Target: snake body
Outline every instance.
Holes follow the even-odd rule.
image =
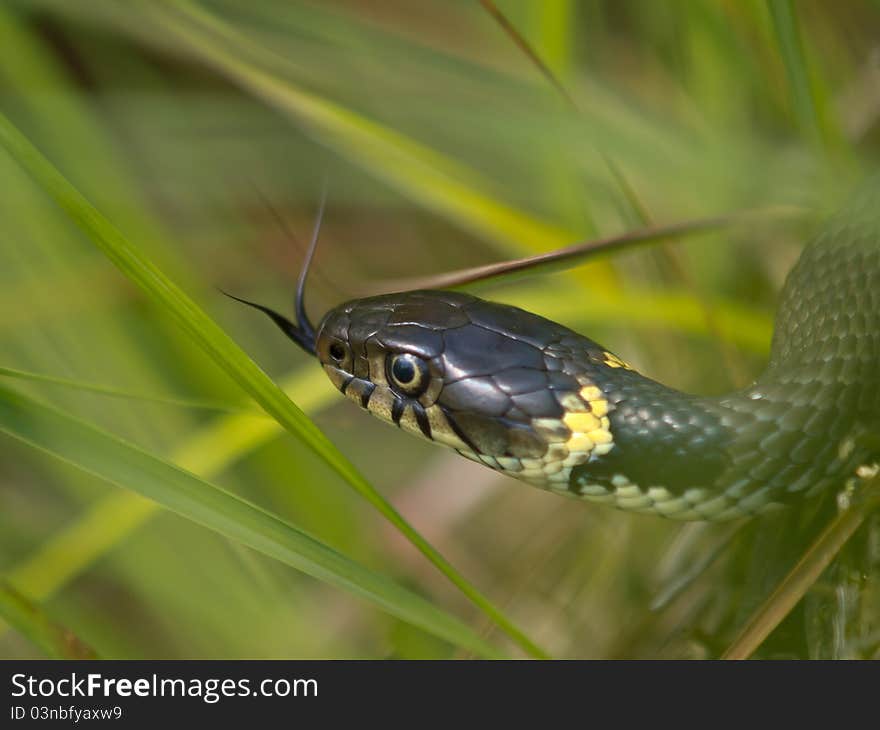
[[[327,313],[316,330],[313,347],[329,378],[345,395],[370,413],[411,433],[455,449],[465,457],[543,489],[621,508],[684,520],[737,518],[772,510],[797,497],[839,488],[878,457],[875,435],[880,421],[880,198],[871,184],[808,243],[783,286],[768,367],[749,387],[721,397],[700,397],[675,390],[640,374],[605,347],[561,325],[526,311],[457,292],[413,291],[348,301]]]

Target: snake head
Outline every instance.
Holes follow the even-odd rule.
[[[414,291],[349,301],[328,312],[316,330],[316,354],[329,378],[347,397],[377,417],[404,430],[451,447],[470,458],[523,479],[543,484],[555,473],[565,482],[571,467],[588,459],[591,453],[611,450],[611,440],[603,393],[584,375],[584,353],[571,351],[587,342],[599,353],[602,349],[559,325],[519,309],[456,292]]]
[[[591,358],[601,365],[608,354],[592,342],[549,320],[513,307],[485,301],[466,294],[428,290],[397,293],[350,301],[329,311],[316,329],[305,313],[305,285],[318,240],[324,206],[323,196],[295,294],[295,322],[263,305],[233,296],[236,300],[264,313],[303,350],[317,356],[330,379],[343,394],[377,417],[413,433],[454,448],[467,457],[539,485],[567,489],[571,468],[612,449],[607,399],[589,376]]]

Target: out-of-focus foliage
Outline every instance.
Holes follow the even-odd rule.
[[[652,377],[693,392],[720,392],[745,383],[763,367],[776,294],[817,214],[831,210],[878,155],[880,5],[870,2],[595,1],[497,2],[575,98],[574,112],[475,0],[364,1],[13,0],[0,6],[0,109],[75,187],[292,394],[330,439],[415,527],[540,646],[561,657],[715,656],[722,652],[753,608],[767,596],[831,512],[825,503],[745,526],[682,525],[561,500],[504,478],[376,422],[330,391],[317,367],[257,315],[220,296],[217,287],[287,310],[323,178],[329,178],[329,205],[308,298],[313,317],[374,281],[417,276],[533,253],[630,229],[639,221],[605,159],[616,164],[652,222],[667,223],[738,211],[787,207],[805,215],[759,219],[722,233],[635,250],[573,270],[480,291],[564,322],[607,344]],[[10,157],[0,151],[0,365],[5,386],[38,399],[204,477],[312,535],[376,575],[392,579],[514,655],[519,649],[300,441],[252,412],[246,395],[161,308],[120,274]],[[103,657],[450,657],[468,653],[322,580],[317,580],[6,436],[0,436],[0,571],[16,601],[39,617],[32,634],[2,627],[0,657],[39,656],[59,624]],[[878,527],[870,521],[762,649],[762,656],[873,656],[878,650]],[[122,391],[122,398],[14,375],[16,369]],[[263,201],[272,201],[300,242],[282,231]],[[124,397],[125,392],[187,401],[171,403]]]

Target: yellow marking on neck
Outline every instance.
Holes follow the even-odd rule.
[[[587,435],[595,444],[607,444],[612,443],[613,439],[612,434],[607,430],[601,428],[590,431]]]
[[[593,441],[588,435],[580,433],[575,433],[566,444],[566,447],[570,453],[584,452],[588,452],[592,451],[595,445]]]
[[[600,388],[594,385],[586,385],[580,389],[580,396],[588,405],[591,412],[597,417],[601,418],[607,415],[609,409],[608,404]]]
[[[591,401],[590,405],[592,413],[596,416],[600,418],[605,417],[608,412],[608,404],[606,400],[602,399],[599,400]]]
[[[587,433],[600,428],[601,424],[600,419],[591,413],[582,412],[584,413],[567,413],[563,419],[564,423],[568,426],[572,433]]]
[[[585,384],[578,393],[589,408],[589,412],[567,412],[563,418],[563,422],[572,433],[564,445],[571,454],[583,454],[585,459],[592,455],[600,456],[609,452],[613,447],[613,436],[610,429],[610,422],[607,416],[609,408],[608,403],[600,389],[592,384]]]
[[[603,352],[605,366],[613,368],[623,368],[629,370],[635,370],[631,366],[614,354],[607,351]]]

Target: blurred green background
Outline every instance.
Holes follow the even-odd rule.
[[[719,655],[832,512],[827,503],[746,526],[684,525],[563,500],[495,474],[371,419],[334,392],[316,366],[260,316],[221,296],[218,287],[287,312],[324,177],[329,181],[329,201],[307,303],[314,319],[341,300],[406,279],[537,252],[642,227],[747,210],[762,214],[715,234],[632,249],[567,271],[478,290],[558,320],[607,345],[652,378],[693,392],[718,393],[749,382],[766,362],[777,293],[806,236],[873,163],[880,147],[880,2],[763,2],[755,0],[497,2],[574,99],[575,111],[477,1],[319,1],[11,0],[0,5],[0,110],[132,243],[187,292],[280,384],[383,495],[534,642],[556,657],[710,657]],[[33,396],[240,495],[432,603],[511,656],[523,653],[300,440],[258,414],[246,395],[157,304],[121,274],[27,174],[0,148],[0,364],[3,386]],[[307,575],[5,435],[0,435],[0,584],[25,615],[24,624],[0,627],[0,658],[43,656],[46,648],[25,637],[28,622],[112,658],[469,657],[470,650],[395,617],[375,603]],[[869,523],[764,646],[758,656],[876,657],[880,642],[878,525]],[[27,379],[9,369],[76,381],[63,384]],[[277,209],[293,236],[284,231],[265,203]]]

